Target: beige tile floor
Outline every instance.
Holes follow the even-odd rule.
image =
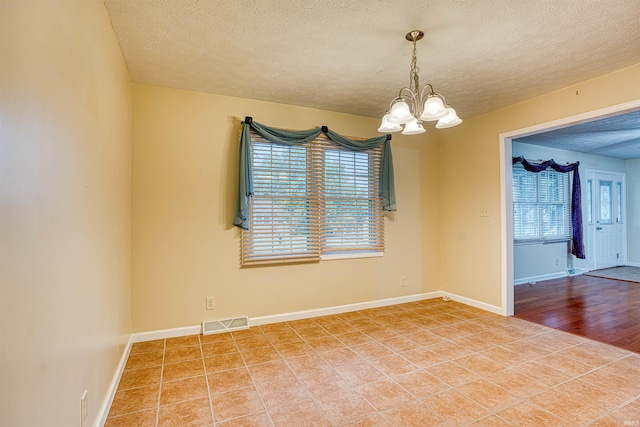
[[[199,426],[464,426],[611,426],[640,425],[640,355],[514,318],[496,315],[455,302],[436,299],[317,318],[261,326],[238,332],[204,336],[189,336],[134,344],[105,426]]]

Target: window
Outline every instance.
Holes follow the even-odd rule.
[[[622,182],[618,181],[616,185],[617,201],[617,214],[616,223],[621,224],[623,223],[623,201],[622,186]]]
[[[322,253],[353,251],[383,251],[383,220],[381,200],[378,194],[378,182],[381,147],[375,153],[350,151],[340,148],[325,139],[324,156],[324,194],[322,207],[324,212],[322,248]]]
[[[380,252],[384,250],[384,220],[381,200],[378,194],[382,146],[370,150],[357,152],[344,149],[322,135],[311,142],[303,145],[278,145],[267,141],[252,131],[251,144],[251,155],[253,178],[253,194],[250,204],[250,221],[249,230],[243,230],[242,245],[242,265],[267,263],[311,261],[319,260],[322,255],[360,252],[365,253]]]
[[[612,185],[612,181],[599,181],[600,191],[600,223],[605,224],[613,224],[612,214],[613,215]]]
[[[571,236],[571,221],[570,174],[546,170],[538,173],[528,172],[521,165],[517,164],[513,166],[513,183],[514,239],[517,242],[557,240],[569,240]]]

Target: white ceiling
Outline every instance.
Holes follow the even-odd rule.
[[[581,152],[622,159],[631,159],[640,158],[640,110],[630,113],[614,116],[555,130],[517,139],[517,142]]]
[[[409,30],[420,29],[427,34],[418,43],[418,63],[422,84],[429,82],[456,108],[460,117],[465,119],[640,62],[640,0],[307,0],[303,1],[285,0],[104,0],[134,82],[311,107],[380,118],[400,87],[407,85],[412,46],[404,37]]]

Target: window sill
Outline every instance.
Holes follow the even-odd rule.
[[[568,238],[559,238],[557,239],[542,239],[520,240],[514,240],[514,245],[518,246],[521,245],[529,245],[540,244],[545,245],[547,244],[564,243],[568,242],[572,239]]]
[[[383,257],[385,252],[344,252],[342,253],[336,253],[321,255],[321,261],[333,260],[344,259],[369,258],[378,257]]]

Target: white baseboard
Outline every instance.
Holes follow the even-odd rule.
[[[626,264],[629,266],[638,267],[640,267],[640,262],[627,262]]]
[[[107,393],[98,412],[94,423],[94,427],[103,427],[105,423],[112,403],[115,395],[123,372],[130,353],[133,342],[133,336],[130,336],[119,362],[111,382],[107,390]]]
[[[439,292],[424,293],[365,302],[301,311],[251,318],[249,323],[253,326],[304,319],[308,318],[338,314],[348,312],[411,302],[440,297]]]
[[[446,296],[455,301],[474,307],[498,314],[503,314],[503,308],[450,293],[441,291],[431,292],[411,295],[344,305],[264,316],[255,317],[249,319],[250,326],[257,326],[269,324],[337,314],[354,311],[380,307],[442,297]],[[201,325],[138,333],[132,334],[132,343],[197,334],[201,334]]]
[[[440,296],[444,297],[446,296],[455,301],[467,305],[487,311],[497,314],[506,315],[502,307],[496,306],[472,299],[454,294],[448,292],[440,291]]]
[[[133,343],[150,341],[158,339],[172,338],[177,337],[191,335],[196,335],[201,333],[201,325],[192,326],[168,329],[153,331],[138,333],[134,333],[132,336]]]
[[[528,283],[554,279],[558,278],[567,277],[568,275],[567,271],[565,270],[559,272],[541,275],[522,278],[514,280],[514,285],[519,285]]]

